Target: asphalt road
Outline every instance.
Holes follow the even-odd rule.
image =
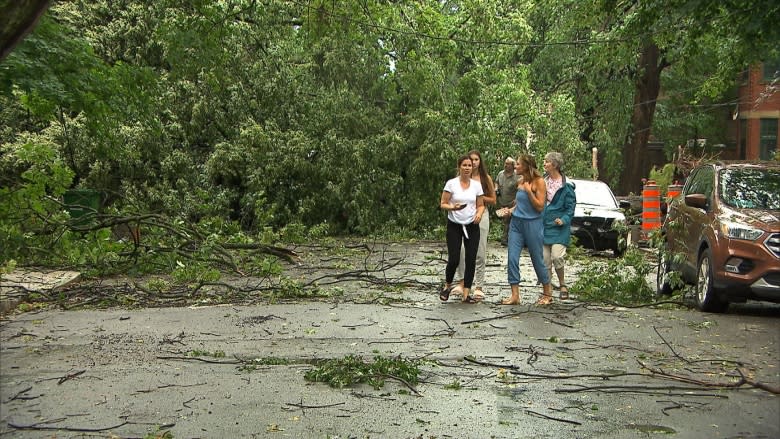
[[[443,268],[436,244],[412,244],[384,249],[381,257],[403,259],[389,275],[421,279],[420,286],[389,291],[361,282],[340,286],[346,293],[327,300],[173,308],[67,311],[51,310],[5,316],[0,323],[0,438],[140,437],[168,432],[175,438],[279,437],[312,438],[578,438],[583,437],[780,438],[780,396],[770,392],[780,386],[780,307],[764,304],[734,305],[728,314],[717,315],[682,309],[587,307],[573,300],[547,307],[496,305],[503,280],[503,248],[491,248],[486,304],[440,303],[433,288],[425,288],[424,282],[435,282]],[[413,386],[389,376],[379,390],[365,384],[337,389],[303,379],[318,360],[343,358],[352,354],[369,361],[377,357],[419,360],[420,382]],[[523,286],[525,303],[531,303],[540,288],[530,281]],[[363,300],[373,293],[393,300]],[[531,268],[523,265],[527,280]]]

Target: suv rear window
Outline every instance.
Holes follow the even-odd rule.
[[[723,202],[731,207],[751,209],[774,210],[780,210],[780,171],[771,169],[725,169],[720,172],[720,197]]]

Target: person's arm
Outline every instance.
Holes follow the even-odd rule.
[[[475,224],[479,224],[481,221],[482,216],[485,210],[484,197],[485,196],[481,195],[479,196],[478,196],[476,201],[477,211],[475,216],[474,221]]]
[[[565,214],[561,218],[563,224],[570,224],[572,219],[574,215],[576,203],[576,195],[573,189],[569,188],[563,188],[567,189],[565,193],[564,204],[564,208]]]
[[[451,193],[447,191],[443,191],[441,196],[440,203],[440,208],[446,211],[450,211],[455,210],[456,206],[452,203],[451,202]]]
[[[488,182],[487,186],[489,190],[484,194],[483,198],[484,204],[489,205],[495,205],[497,201],[497,197],[494,184],[492,178],[489,176],[487,176]]]
[[[546,199],[546,185],[543,178],[537,178],[530,184],[524,186],[528,194],[532,207],[539,212],[543,211]]]

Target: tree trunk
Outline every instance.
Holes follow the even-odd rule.
[[[39,18],[45,11],[49,4],[49,0],[12,0],[8,1],[0,1],[0,60],[4,59],[12,50],[24,37],[28,33],[34,28]]]
[[[620,195],[626,195],[632,192],[637,194],[641,193],[642,186],[641,179],[648,176],[646,147],[650,136],[656,103],[660,88],[660,76],[662,71],[668,64],[663,60],[658,46],[652,42],[647,42],[643,48],[639,60],[639,70],[635,83],[636,88],[631,122],[632,132],[628,134],[624,145],[622,158],[623,166],[619,188]]]

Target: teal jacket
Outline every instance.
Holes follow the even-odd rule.
[[[568,181],[565,175],[563,175],[563,185],[555,194],[552,200],[545,206],[543,214],[544,222],[544,245],[560,244],[568,246],[570,242],[571,226],[571,222],[574,215],[576,201],[575,188],[574,183]],[[560,218],[564,224],[558,226],[555,222],[555,218]]]

